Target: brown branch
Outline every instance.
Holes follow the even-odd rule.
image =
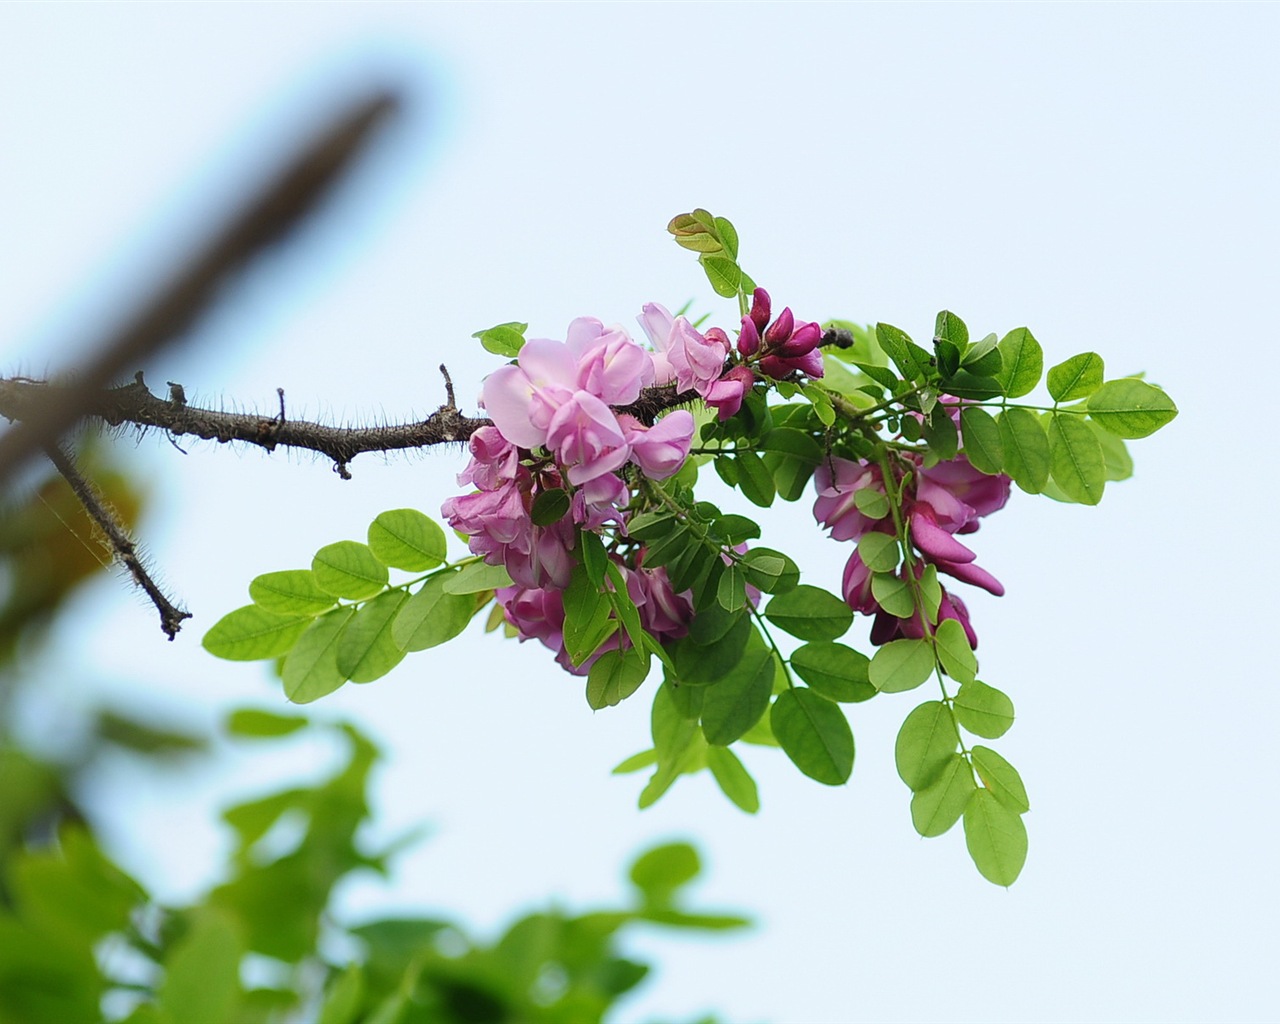
[[[344,479],[351,479],[347,464],[362,452],[414,449],[438,444],[467,441],[473,432],[490,421],[462,415],[454,403],[451,384],[445,372],[447,402],[425,420],[404,424],[367,427],[337,427],[286,418],[283,389],[278,389],[279,414],[270,416],[205,409],[188,404],[182,386],[169,383],[170,397],[164,400],[151,393],[139,372],[131,384],[93,393],[83,405],[84,415],[114,426],[129,424],[139,427],[164,429],[171,437],[192,436],[224,443],[235,441],[255,445],[269,451],[281,446],[314,451],[333,460],[336,472]],[[68,386],[17,378],[0,380],[0,414],[12,420],[30,421],[49,403],[60,403]]]
[[[93,484],[78,471],[69,453],[58,445],[49,445],[45,453],[66,481],[89,515],[105,535],[115,557],[129,572],[137,586],[145,592],[159,612],[162,629],[171,641],[175,638],[183,620],[191,617],[191,613],[178,609],[160,589],[142,564],[136,552],[136,546],[124,527],[106,506]]]
[[[223,285],[255,255],[281,238],[314,208],[365,147],[376,128],[399,106],[390,93],[380,93],[352,106],[314,138],[181,265],[165,285],[129,319],[97,345],[89,366],[79,369],[75,383],[67,385],[36,409],[23,423],[0,436],[0,485],[27,457],[48,448],[100,398],[100,392],[127,371],[188,330],[200,314],[209,307]]]

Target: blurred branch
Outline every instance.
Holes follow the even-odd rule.
[[[192,617],[190,613],[177,608],[159,588],[139,559],[135,544],[123,525],[107,506],[94,486],[77,470],[70,455],[58,445],[49,445],[46,452],[52,463],[68,484],[86,511],[106,537],[114,556],[129,572],[137,586],[145,592],[160,614],[162,629],[171,641],[175,638],[183,620]]]
[[[193,254],[119,329],[96,345],[88,366],[79,368],[75,379],[33,409],[24,421],[0,437],[0,486],[26,459],[56,443],[65,431],[86,414],[105,387],[182,334],[215,299],[220,288],[255,255],[284,236],[313,209],[369,142],[375,128],[397,109],[398,99],[385,91],[353,105],[291,160],[282,172],[267,183]]]
[[[300,420],[291,420],[286,417],[283,389],[278,389],[280,409],[274,417],[193,407],[187,403],[182,387],[171,383],[169,399],[157,398],[146,386],[140,372],[129,385],[97,391],[81,400],[82,415],[116,426],[124,424],[165,429],[172,437],[192,436],[224,443],[234,441],[252,444],[269,451],[281,446],[310,450],[331,458],[340,477],[350,479],[348,464],[360,452],[400,450],[453,442],[464,442],[489,420],[467,417],[458,411],[448,373],[440,366],[446,382],[447,402],[428,418],[412,423],[366,427],[336,427]],[[27,422],[46,405],[62,403],[67,387],[23,378],[0,379],[0,416]]]

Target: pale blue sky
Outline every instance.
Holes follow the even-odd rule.
[[[150,381],[181,380],[192,399],[266,408],[282,385],[295,412],[353,421],[421,415],[442,401],[435,364],[446,359],[465,399],[497,362],[468,339],[476,329],[517,318],[552,337],[578,314],[629,323],[644,301],[696,302],[728,315],[663,228],[670,215],[699,204],[734,219],[749,273],[802,316],[884,320],[924,333],[944,306],[982,333],[1029,325],[1054,360],[1097,348],[1115,373],[1143,370],[1173,393],[1183,413],[1167,432],[1133,446],[1139,471],[1091,510],[1019,496],[974,539],[982,562],[1007,584],[1007,598],[973,600],[984,678],[1013,695],[1020,720],[999,746],[1028,781],[1031,852],[1023,878],[1007,893],[980,880],[958,832],[927,843],[914,835],[891,755],[896,727],[920,696],[883,697],[852,710],[859,759],[848,787],[820,788],[769,751],[746,751],[765,805],[755,819],[739,814],[702,779],[683,781],[652,811],[634,810],[640,778],[611,779],[608,768],[647,744],[647,699],[592,715],[573,681],[538,650],[480,636],[410,658],[385,681],[342,690],[316,711],[355,717],[395,750],[377,792],[384,835],[426,819],[437,834],[405,859],[393,889],[364,885],[345,894],[349,905],[442,908],[486,928],[554,893],[574,905],[616,896],[620,866],[639,846],[670,835],[694,837],[710,861],[702,901],[758,913],[763,929],[718,943],[641,940],[660,960],[659,978],[617,1016],[625,1021],[719,1009],[731,1020],[894,1021],[1268,1020],[1274,1017],[1278,683],[1273,658],[1276,487],[1267,450],[1277,280],[1275,5],[9,5],[0,9],[0,358],[4,370],[58,367],[272,151],[347,83],[389,78],[411,90],[412,112],[306,241],[271,259],[181,351],[145,367]],[[165,643],[143,602],[106,580],[83,598],[48,685],[60,702],[80,702],[86,665],[105,690],[204,719],[231,702],[278,700],[263,671],[206,657],[197,639],[261,571],[305,565],[322,543],[361,535],[377,511],[413,504],[435,515],[462,462],[452,454],[356,462],[348,484],[311,459],[197,446],[184,458],[158,437],[130,453],[156,494],[146,539],[167,580],[198,615],[175,644]],[[210,809],[325,751],[286,758],[233,757],[216,777],[146,779],[121,768],[102,782],[121,858],[177,896],[206,881],[219,847]],[[846,552],[813,529],[806,502],[768,517],[814,581],[833,586]]]

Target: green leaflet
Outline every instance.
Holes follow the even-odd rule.
[[[1049,392],[1056,402],[1072,401],[1090,395],[1102,385],[1104,374],[1104,363],[1102,357],[1092,351],[1077,355],[1051,368],[1047,375],[1047,384]]]
[[[948,675],[962,684],[972,682],[977,672],[977,661],[969,644],[968,637],[960,623],[953,619],[946,619],[939,623],[935,632],[935,638],[939,659]]]
[[[1088,505],[1097,505],[1102,498],[1106,479],[1104,456],[1096,434],[1082,418],[1071,414],[1053,414],[1050,419],[1049,430],[1051,469],[1054,482],[1070,500]]]
[[[897,538],[891,534],[878,532],[865,533],[857,543],[857,552],[866,567],[874,572],[888,573],[895,570],[901,559],[901,553]]]
[[[231,735],[248,738],[273,738],[291,734],[305,727],[310,722],[306,717],[299,715],[282,715],[258,709],[242,708],[231,712],[226,721],[226,731]]]
[[[482,562],[474,562],[464,566],[457,572],[447,576],[443,585],[444,592],[450,594],[469,594],[482,592],[512,585],[512,581],[504,566],[492,565]]]
[[[212,1024],[229,1024],[234,1019],[241,992],[239,973],[241,958],[246,951],[244,937],[234,916],[219,909],[203,906],[189,923],[189,927],[166,958],[164,979],[158,991],[157,1009],[164,1021],[206,1021]]]
[[[961,413],[961,428],[964,444],[964,451],[971,464],[983,473],[994,474],[1001,472],[1004,465],[1004,451],[999,426],[995,419],[983,409],[975,406],[966,406]]]
[[[574,568],[570,583],[563,595],[565,619],[563,629],[565,649],[574,665],[581,665],[616,629],[617,623],[610,618],[611,602],[590,579],[583,565]]]
[[[1043,355],[1041,347],[1030,331],[1023,326],[1011,331],[1000,340],[998,348],[1002,358],[1002,366],[996,377],[1005,395],[1010,398],[1022,397],[1032,391],[1039,382],[1043,369]]]
[[[842,785],[851,775],[855,755],[853,735],[844,714],[837,705],[809,689],[798,687],[783,691],[775,700],[770,717],[773,734],[786,754],[802,772],[815,780],[828,785]]]
[[[335,596],[352,600],[362,600],[372,597],[385,587],[389,578],[386,566],[377,559],[368,545],[352,541],[340,541],[321,548],[313,558],[312,571],[319,586]]]
[[[984,877],[995,884],[1009,886],[1017,879],[1025,862],[1028,844],[1025,827],[1019,815],[1005,807],[987,789],[976,789],[970,797],[963,814],[966,845],[975,865]]]
[[[764,646],[749,616],[739,613],[724,634],[706,645],[696,643],[692,636],[682,638],[669,647],[680,684],[703,685],[720,680],[739,663],[753,635],[759,648]]]
[[[922,837],[934,837],[944,834],[959,820],[976,788],[972,770],[967,759],[959,753],[954,753],[941,767],[934,781],[928,786],[913,793],[910,805],[913,826]]]
[[[1000,803],[1018,815],[1029,811],[1029,803],[1024,785],[1017,770],[995,750],[976,744],[971,751],[974,767],[985,786]]]
[[[376,558],[386,566],[414,572],[422,571],[442,564],[446,558],[446,541],[443,529],[426,515],[414,509],[398,509],[384,512],[378,515],[368,528],[368,546]]]
[[[351,682],[361,683],[370,682],[387,674],[403,659],[405,652],[396,642],[393,636],[393,621],[409,596],[404,590],[396,589],[387,592],[361,606],[339,637],[337,649],[337,668]]]
[[[671,905],[676,891],[694,879],[701,871],[700,859],[695,849],[687,843],[677,842],[653,848],[640,856],[633,864],[629,872],[630,881],[642,894],[647,907],[666,907]]]
[[[468,594],[454,594],[447,592],[445,588],[455,574],[441,573],[430,578],[400,609],[392,625],[392,637],[397,646],[406,651],[421,651],[441,644],[459,635],[470,621],[475,610],[476,599]]]
[[[774,674],[773,654],[767,650],[756,649],[748,652],[732,670],[712,685],[702,688],[701,717],[703,733],[708,744],[725,746],[739,739],[762,717],[769,706]]]
[[[1123,378],[1105,383],[1090,396],[1086,404],[1090,417],[1107,431],[1121,438],[1136,439],[1148,436],[1174,419],[1178,410],[1172,399],[1160,388],[1134,378]]]
[[[746,552],[739,563],[747,573],[747,581],[765,593],[776,594],[783,593],[797,587],[799,579],[799,570],[795,563],[783,553],[764,547],[756,547]]]
[[[746,813],[753,814],[759,810],[760,804],[756,783],[736,755],[728,747],[712,746],[706,750],[707,765],[720,789],[733,803]]]
[[[734,458],[737,474],[737,486],[744,496],[755,505],[765,507],[771,506],[777,493],[773,476],[759,456],[751,450],[743,449],[737,452]]]
[[[919,686],[932,675],[935,667],[933,648],[926,639],[898,639],[883,645],[877,650],[869,665],[869,681],[879,692],[903,692]]]
[[[906,619],[911,617],[915,611],[914,600],[909,586],[905,580],[891,573],[876,573],[872,575],[871,586],[873,597],[882,609],[892,615]]]
[[[282,677],[285,695],[292,702],[302,704],[311,702],[336,690],[346,682],[347,677],[337,666],[338,642],[342,632],[355,613],[355,607],[346,606],[334,610],[315,620],[290,651],[283,664]]]
[[[798,585],[792,591],[772,597],[764,613],[772,623],[799,639],[813,641],[831,641],[843,636],[852,623],[853,612],[843,600],[820,588],[808,585]]]
[[[480,340],[483,347],[491,353],[507,358],[516,358],[525,341],[523,336],[528,327],[528,323],[509,322],[473,333],[472,337]]]
[[[895,745],[895,762],[900,778],[914,791],[925,789],[937,779],[943,768],[959,746],[959,736],[949,709],[944,701],[929,701],[918,706],[908,715],[899,731]]]
[[[1036,415],[1028,410],[1019,408],[1008,408],[998,418],[1004,458],[1004,470],[1023,491],[1034,494],[1040,493],[1048,482],[1050,469],[1050,446],[1044,427]]]
[[[1000,738],[1010,727],[1015,719],[1014,706],[1010,698],[1001,691],[980,681],[974,680],[963,684],[952,703],[961,726],[971,733],[986,738]]]
[[[634,693],[644,681],[649,671],[650,659],[634,648],[626,651],[614,650],[605,652],[594,662],[589,670],[586,691],[588,704],[595,710],[616,705]]]
[[[839,643],[810,643],[795,650],[790,658],[791,667],[814,691],[831,700],[843,702],[860,702],[875,696],[878,691],[871,685],[868,677],[869,659],[859,652]]]
[[[283,614],[316,615],[332,607],[335,603],[335,597],[319,585],[313,572],[309,570],[287,570],[263,574],[254,578],[249,585],[249,594],[254,603],[267,610]]]
[[[284,614],[269,611],[254,604],[237,609],[222,617],[203,637],[202,644],[207,651],[217,657],[229,660],[254,660],[279,657],[288,651],[311,623],[312,615]]]

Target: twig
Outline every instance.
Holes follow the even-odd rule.
[[[215,298],[220,288],[255,255],[284,236],[319,202],[367,144],[374,131],[399,105],[391,93],[380,93],[354,105],[316,137],[214,234],[132,318],[98,345],[89,366],[80,369],[75,380],[23,422],[0,437],[0,486],[27,457],[51,445],[94,404],[103,388],[186,331]]]
[[[123,526],[105,505],[93,484],[78,471],[69,453],[59,445],[51,444],[46,449],[46,454],[70,487],[89,515],[103,532],[117,560],[128,570],[137,586],[145,592],[159,612],[162,629],[171,641],[175,638],[183,620],[192,617],[190,613],[177,608],[158,587],[138,558],[135,545]]]
[[[130,385],[95,392],[82,405],[84,415],[114,426],[124,424],[162,428],[171,438],[187,435],[224,443],[234,441],[252,444],[269,451],[281,446],[310,450],[330,458],[342,479],[351,479],[347,466],[361,452],[403,450],[466,440],[489,420],[467,417],[456,408],[451,381],[443,367],[448,401],[427,419],[412,423],[371,427],[337,427],[285,418],[283,389],[277,389],[280,413],[269,417],[201,408],[188,404],[180,386],[170,383],[170,399],[161,399],[149,391],[140,372]],[[0,415],[19,421],[30,421],[48,403],[59,403],[67,386],[16,378],[0,380]]]

